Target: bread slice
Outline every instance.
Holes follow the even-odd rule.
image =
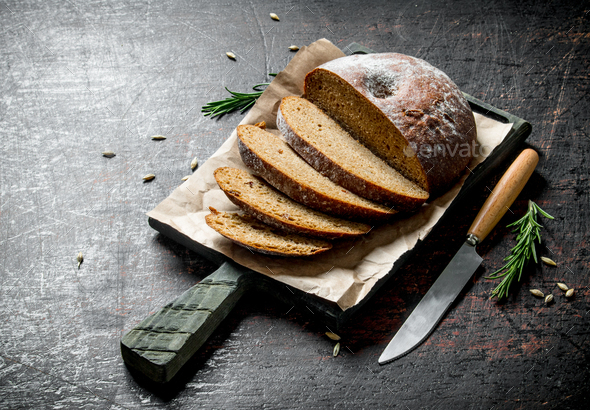
[[[364,221],[385,221],[392,217],[396,211],[387,207],[362,198],[338,185],[322,175],[301,158],[284,140],[273,134],[251,125],[241,125],[237,128],[239,152],[244,163],[255,173],[261,176],[277,189],[298,202],[325,213],[348,219]]]
[[[316,211],[294,201],[275,189],[263,180],[244,170],[226,167],[215,169],[214,176],[217,183],[231,201],[247,213],[255,217],[259,220],[269,225],[287,232],[330,239],[353,237],[364,234],[372,229],[369,225],[339,219]]]
[[[321,253],[331,249],[332,245],[328,242],[319,239],[309,238],[293,234],[285,234],[277,231],[269,226],[262,223],[248,215],[241,215],[234,213],[221,212],[210,206],[211,213],[205,217],[207,225],[235,243],[257,252],[271,255],[297,257],[300,256],[309,256]]]
[[[277,116],[277,125],[289,145],[315,169],[335,182],[362,197],[391,206],[398,210],[410,211],[422,205],[428,198],[428,193],[393,169],[356,140],[325,113],[306,99],[294,96],[290,96],[282,99]]]

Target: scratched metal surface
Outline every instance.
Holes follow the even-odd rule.
[[[588,210],[589,142],[589,2],[545,2],[406,2],[344,3],[328,2],[250,2],[48,1],[0,2],[0,313],[0,408],[388,408],[582,408],[589,398]],[[376,363],[379,354],[460,245],[465,231],[489,192],[483,185],[452,222],[432,233],[423,250],[382,289],[343,332],[341,356],[331,358],[333,343],[322,335],[326,330],[304,312],[260,294],[246,297],[173,385],[158,389],[129,373],[120,358],[119,341],[122,335],[145,317],[215,270],[216,266],[153,232],[144,214],[170,193],[190,171],[189,163],[195,155],[203,162],[227,138],[242,116],[231,114],[217,121],[204,118],[198,111],[205,102],[226,97],[223,86],[240,91],[268,79],[266,73],[280,71],[293,55],[286,47],[307,44],[323,36],[342,47],[354,41],[379,51],[396,51],[423,58],[447,72],[465,92],[530,121],[534,130],[528,142],[542,154],[537,171],[507,216],[479,249],[485,262],[431,338],[411,354],[382,368]],[[500,305],[487,299],[493,284],[482,277],[499,267],[514,241],[505,225],[524,212],[529,197],[557,218],[546,225],[541,253],[558,261],[558,266],[533,269],[510,300]],[[548,308],[528,294],[529,287],[553,292],[557,302]],[[554,284],[560,280],[577,289],[576,297],[568,303]],[[118,155],[110,160],[99,155],[108,148]],[[79,270],[75,258],[81,250],[85,259]],[[169,137],[159,142],[148,139],[154,133]],[[157,176],[150,184],[141,180],[149,172]],[[238,57],[234,63],[224,55],[231,49]],[[278,13],[281,22],[270,20],[269,12]]]

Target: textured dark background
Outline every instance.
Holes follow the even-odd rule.
[[[0,1],[0,408],[364,408],[439,409],[588,408],[590,371],[588,259],[589,165],[589,2],[492,1],[332,2],[296,2],[48,1]],[[156,388],[129,373],[120,356],[119,338],[144,318],[214,271],[217,266],[160,236],[148,226],[145,214],[180,184],[194,155],[204,162],[228,136],[243,116],[236,114],[211,121],[198,112],[204,103],[225,97],[224,85],[239,92],[268,79],[267,73],[280,71],[294,55],[287,46],[308,44],[324,36],[342,48],[354,41],[378,51],[395,51],[423,58],[446,72],[465,92],[530,121],[534,129],[528,141],[542,157],[533,177],[509,213],[479,249],[485,261],[433,335],[413,353],[384,367],[376,364],[380,353],[461,244],[466,230],[489,192],[483,184],[448,223],[432,232],[423,249],[344,328],[341,356],[331,357],[333,343],[322,334],[327,330],[306,311],[279,303],[264,293],[247,296],[170,387]],[[494,283],[482,277],[499,267],[515,241],[505,225],[524,212],[530,198],[556,217],[546,225],[541,253],[559,262],[557,267],[540,266],[532,270],[505,304],[487,300]],[[548,308],[528,293],[530,287],[553,293],[557,302]],[[559,280],[577,289],[576,298],[567,302],[555,285]],[[112,160],[100,156],[107,148],[118,153]],[[158,175],[150,184],[141,182],[147,172]],[[79,270],[75,258],[80,250],[86,259]],[[150,141],[153,134],[167,135],[166,142]],[[231,49],[238,57],[234,63],[224,55]],[[281,22],[270,20],[269,12],[278,13]],[[499,174],[484,184],[493,187]]]

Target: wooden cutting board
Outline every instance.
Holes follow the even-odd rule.
[[[235,263],[223,255],[191,239],[157,220],[150,218],[149,223],[155,230],[219,265],[219,269],[160,310],[144,320],[121,339],[121,353],[126,364],[154,381],[161,383],[169,382],[185,363],[195,354],[225,317],[229,314],[244,293],[254,289],[261,290],[289,304],[308,308],[313,314],[313,318],[323,322],[332,329],[337,330],[368,301],[373,294],[420,248],[422,241],[398,259],[389,273],[375,284],[367,296],[358,304],[344,311],[334,303],[286,285]],[[503,141],[483,163],[478,166],[468,178],[460,191],[437,224],[444,224],[446,219],[464,200],[475,187],[503,164],[526,139],[533,128],[525,120],[491,106],[465,93],[473,111],[504,123],[514,123]],[[365,54],[375,52],[356,43],[352,43],[344,49],[347,54]]]

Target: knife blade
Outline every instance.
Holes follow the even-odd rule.
[[[386,364],[410,352],[428,338],[456,298],[482,262],[482,258],[476,253],[476,245],[483,241],[497,223],[504,215],[521,191],[532,174],[538,162],[538,154],[533,149],[525,149],[516,159],[504,174],[480,210],[468,231],[466,242],[461,247],[405,322],[390,342],[378,360],[380,364]]]

